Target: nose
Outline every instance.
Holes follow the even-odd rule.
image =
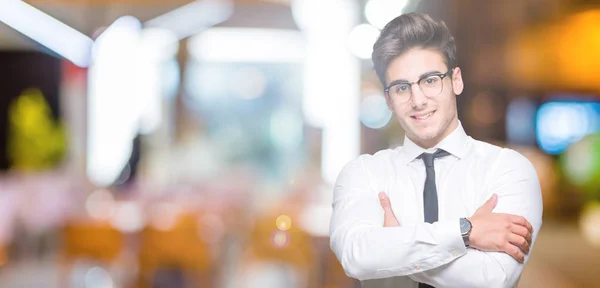
[[[427,103],[428,99],[422,92],[419,86],[417,85],[412,85],[411,88],[412,95],[411,99],[411,103],[414,108],[418,108],[422,107]]]

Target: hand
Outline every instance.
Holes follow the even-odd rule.
[[[379,194],[380,204],[382,207],[384,211],[384,223],[383,227],[395,227],[400,226],[400,224],[392,210],[390,201],[386,194],[384,192],[380,192]]]
[[[495,194],[481,206],[470,219],[473,227],[469,238],[471,247],[486,251],[506,252],[520,263],[523,263],[525,259],[525,254],[529,254],[532,237],[533,229],[531,225],[524,217],[509,214],[495,213],[491,212],[496,205],[499,197]]]

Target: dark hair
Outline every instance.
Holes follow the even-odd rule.
[[[373,47],[372,58],[376,72],[382,84],[386,86],[386,71],[390,63],[400,55],[413,48],[433,49],[439,51],[442,55],[448,68],[453,68],[457,66],[456,47],[454,38],[443,21],[436,21],[426,14],[411,12],[397,17],[391,21],[385,26]]]

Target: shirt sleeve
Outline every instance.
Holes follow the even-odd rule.
[[[377,197],[379,191],[374,191],[369,184],[369,175],[364,163],[364,155],[344,166],[337,180],[334,188],[333,211],[330,228],[330,247],[341,263],[348,276],[362,280],[385,278],[396,276],[404,276],[435,268],[450,262],[467,252],[460,234],[459,221],[442,221],[431,224],[424,223],[411,226],[391,227],[383,227],[383,213]]]
[[[429,284],[436,287],[515,287],[518,283],[522,272],[532,252],[535,241],[542,224],[542,217],[543,209],[540,185],[536,171],[530,161],[520,154],[510,149],[503,149],[496,166],[495,171],[490,179],[485,199],[480,199],[482,204],[495,193],[499,196],[497,205],[492,212],[499,213],[506,213],[525,217],[533,227],[532,243],[529,255],[525,255],[525,264],[520,264],[508,254],[499,252],[485,252],[474,249],[470,249],[461,257],[445,265],[423,272],[410,275],[413,280]]]

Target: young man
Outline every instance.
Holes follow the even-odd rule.
[[[463,91],[462,71],[457,65],[455,42],[444,23],[435,21],[423,14],[409,13],[397,17],[386,26],[375,44],[372,56],[376,71],[384,87],[387,103],[406,133],[402,147],[380,151],[373,155],[363,155],[347,164],[341,172],[335,185],[330,233],[330,245],[348,275],[362,281],[363,287],[512,287],[516,286],[542,223],[542,198],[536,171],[530,162],[517,152],[473,139],[466,134],[457,115],[456,97]]]

